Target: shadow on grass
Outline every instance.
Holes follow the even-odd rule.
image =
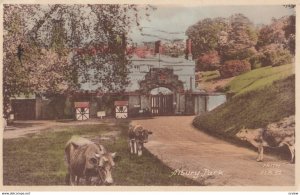
[[[161,162],[161,161],[147,151],[140,157],[129,155],[127,136],[128,126],[131,120],[116,120],[114,125],[103,124],[62,127],[64,131],[54,132],[45,132],[41,134],[35,134],[22,138],[3,140],[3,185],[14,185],[21,186],[25,185],[34,186],[43,185],[47,186],[52,185],[65,185],[65,176],[67,169],[64,159],[64,148],[67,141],[74,135],[96,137],[111,131],[120,131],[119,137],[114,142],[104,141],[101,143],[111,152],[117,152],[121,159],[117,164],[113,172],[113,176],[115,181],[115,185],[128,186],[197,186],[202,185],[195,181],[179,176],[170,177],[172,170]]]

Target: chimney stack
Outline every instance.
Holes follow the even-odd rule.
[[[155,54],[160,53],[161,48],[160,50],[161,45],[161,41],[159,40],[160,41],[156,41],[155,44]]]
[[[186,42],[186,59],[191,60],[192,60],[192,44],[191,39],[187,39]]]

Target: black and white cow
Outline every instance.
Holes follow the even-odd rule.
[[[128,134],[129,140],[129,145],[131,154],[136,154],[139,156],[143,155],[142,154],[142,151],[144,146],[145,145],[143,144],[148,142],[148,135],[151,134],[152,134],[152,132],[146,129],[145,129],[140,125],[130,125]]]

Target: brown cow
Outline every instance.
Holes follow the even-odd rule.
[[[75,185],[75,178],[78,186],[80,178],[85,179],[85,184],[90,186],[92,178],[97,178],[96,185],[104,184],[109,185],[113,183],[113,179],[111,173],[112,169],[115,165],[114,159],[117,153],[111,153],[107,152],[105,148],[101,145],[84,138],[76,136],[73,136],[67,143],[65,149],[65,154],[66,160],[68,167],[68,172],[66,176],[66,183],[68,184]]]
[[[263,151],[264,147],[281,147],[285,145],[288,147],[291,154],[291,160],[290,158],[291,163],[294,163],[295,159],[295,118],[294,116],[290,116],[285,118],[278,122],[269,124],[266,128],[252,129],[246,129],[244,128],[239,131],[236,135],[238,137],[243,140],[245,140],[249,142],[258,149],[258,154],[257,161],[259,162],[263,161]]]
[[[130,125],[128,134],[129,140],[129,145],[131,154],[138,154],[138,156],[140,156],[142,155],[142,151],[144,146],[145,145],[143,144],[148,142],[148,135],[151,134],[152,134],[152,132],[146,129],[145,129],[140,125],[136,125],[134,126]]]

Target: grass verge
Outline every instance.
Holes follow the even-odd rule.
[[[243,127],[253,129],[267,126],[270,123],[279,121],[283,118],[295,114],[295,74],[284,79],[275,81],[271,84],[257,90],[249,91],[245,93],[235,96],[224,104],[209,112],[196,117],[193,121],[193,125],[197,128],[207,133],[232,143],[254,149],[248,142],[242,141],[234,135]],[[287,148],[283,147],[282,148],[272,149],[267,148],[265,152],[273,154],[283,159],[289,159],[289,154]]]
[[[243,126],[247,128],[255,128],[264,127],[270,123],[278,121],[283,118],[295,114],[295,74],[282,80],[276,81],[271,85],[266,86],[261,89],[248,92],[232,98],[232,99],[212,111],[196,117],[193,122],[194,126],[208,132],[228,137],[233,137]]]
[[[117,152],[121,157],[121,161],[118,162],[113,174],[115,185],[134,186],[151,185],[153,186],[158,185],[162,186],[175,185],[179,186],[188,185],[200,185],[199,183],[181,176],[174,176],[170,177],[172,170],[146,150],[142,157],[131,156],[128,150],[127,139],[128,121],[121,121],[112,126],[107,124],[63,127],[63,131],[55,132],[51,132],[51,128],[48,132],[41,134],[31,134],[29,137],[3,140],[3,185],[65,185],[66,166],[64,160],[64,147],[66,143],[73,135],[90,136],[98,136],[107,132],[114,131],[120,131],[120,136],[115,142],[109,141],[102,143],[112,152]]]

